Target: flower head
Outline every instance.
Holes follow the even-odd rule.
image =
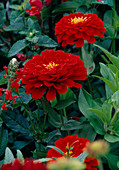
[[[1,108],[1,112],[3,110],[7,110],[6,103],[3,103],[2,107]]]
[[[95,141],[91,143],[88,144],[87,148],[87,152],[92,156],[101,156],[106,154],[109,150],[109,146],[107,142],[102,140],[98,140],[96,141]]]
[[[42,9],[42,1],[40,0],[29,0],[30,6],[31,4],[31,9],[29,10],[30,9],[26,9],[26,12],[30,13],[28,14],[31,15],[35,15],[39,20],[40,18],[40,12]]]
[[[17,96],[12,96],[12,91],[10,89],[10,91],[7,89],[6,88],[5,97],[6,99],[14,102],[12,103],[15,103],[15,98],[17,98]]]
[[[48,170],[47,169],[44,165],[45,164],[34,161],[31,159],[25,159],[24,163],[21,163],[20,160],[16,159],[14,161],[10,163],[4,164],[3,165],[1,169],[2,170],[12,170],[10,169],[17,170],[42,170],[40,169],[44,170]]]
[[[56,141],[55,142],[55,146],[61,150],[62,152],[63,150],[64,155],[60,154],[60,153],[53,149],[50,149],[47,153],[47,158],[51,158],[56,157],[54,158],[66,157],[70,158],[74,157],[78,157],[81,153],[83,153],[84,150],[89,142],[89,140],[85,138],[81,137],[80,139],[77,134],[72,136],[68,136],[64,138],[61,138]],[[98,166],[99,164],[98,160],[94,157],[93,158],[91,157],[86,157],[84,161],[86,164],[86,169],[89,170],[89,167],[92,170],[97,170],[95,166]]]
[[[55,31],[55,35],[57,35],[57,39],[58,43],[62,42],[62,46],[64,47],[69,44],[71,45],[75,44],[77,48],[78,47],[82,47],[84,44],[84,40],[87,40],[89,44],[90,43],[94,43],[95,41],[95,37],[93,36],[98,36],[102,38],[103,38],[104,35],[101,33],[106,32],[106,30],[103,26],[104,24],[100,18],[95,14],[86,14],[78,12],[79,13],[72,13],[69,15],[65,16],[56,24]]]
[[[81,170],[85,169],[85,164],[81,163],[79,160],[75,159],[74,160],[72,159],[67,158],[63,157],[59,158],[55,161],[51,162],[47,164],[48,169],[55,170],[67,170],[65,169],[70,170]]]
[[[25,88],[26,94],[31,94],[32,98],[36,100],[41,98],[43,95],[45,91],[47,91],[46,96],[46,97],[48,101],[53,100],[56,96],[56,92],[60,93],[58,94],[63,94],[67,91],[67,87],[73,87],[80,88],[82,87],[80,83],[75,81],[80,80],[84,80],[88,77],[86,77],[87,72],[83,62],[79,57],[80,56],[69,54],[71,53],[66,53],[62,51],[46,50],[47,51],[43,51],[41,56],[37,54],[31,59],[26,63],[22,71],[23,72],[25,76],[23,76],[22,81],[23,84],[25,84]]]

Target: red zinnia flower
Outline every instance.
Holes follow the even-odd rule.
[[[26,9],[26,12],[30,13],[28,14],[31,15],[35,15],[39,20],[40,18],[40,12],[42,9],[42,4],[41,0],[29,0],[30,6],[31,4],[31,9],[29,10],[30,9]]]
[[[16,93],[19,89],[19,83],[17,83],[21,80],[18,79],[14,80],[11,84],[11,88],[15,88]]]
[[[12,162],[7,164],[3,164],[1,170],[12,170],[10,169],[15,170],[47,170],[47,168],[43,165],[45,164],[34,161],[31,159],[25,159],[24,163],[21,163],[20,160],[16,159],[15,158],[14,162]]]
[[[87,72],[83,62],[79,57],[80,56],[69,54],[71,53],[66,53],[62,51],[47,50],[42,52],[42,56],[38,55],[39,54],[36,55],[26,63],[23,69],[23,70],[25,77],[23,77],[22,82],[26,85],[25,88],[26,94],[31,94],[32,98],[36,100],[41,98],[46,90],[47,90],[47,92],[46,97],[48,101],[53,100],[56,96],[56,91],[60,94],[64,94],[67,90],[67,86],[69,87],[73,87],[80,88],[82,87],[80,83],[75,82],[75,81],[80,80],[84,80],[88,77],[86,77]]]
[[[93,36],[98,36],[102,38],[103,38],[104,34],[103,36],[102,32],[106,32],[106,30],[103,26],[104,24],[100,18],[95,14],[86,14],[82,13],[78,12],[80,13],[71,13],[70,15],[66,16],[65,16],[56,24],[55,31],[55,35],[58,35],[57,38],[58,43],[62,42],[62,46],[64,47],[68,44],[70,44],[71,45],[75,43],[76,47],[82,47],[84,44],[84,40],[87,40],[89,44],[90,43],[94,43],[95,41],[95,37]]]
[[[68,136],[64,138],[61,138],[56,141],[55,142],[55,146],[61,150],[62,152],[63,150],[64,155],[61,154],[54,149],[50,149],[47,153],[47,157],[45,158],[54,158],[52,157],[59,158],[65,156],[73,158],[71,157],[77,157],[82,153],[83,153],[84,150],[89,142],[89,140],[85,138],[81,137],[80,139],[77,134],[72,136]],[[94,157],[93,158],[91,157],[86,157],[84,161],[86,164],[86,169],[89,170],[96,170],[98,169],[94,166],[98,166],[99,165],[99,161]]]

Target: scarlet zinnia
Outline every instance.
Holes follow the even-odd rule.
[[[67,90],[67,86],[69,87],[73,87],[80,88],[82,87],[80,83],[76,82],[76,80],[84,80],[88,77],[86,77],[87,72],[83,62],[79,57],[80,56],[69,54],[71,53],[66,53],[62,51],[46,50],[47,51],[43,51],[41,56],[37,54],[25,64],[25,65],[22,72],[23,72],[25,76],[23,78],[21,82],[25,84],[25,88],[26,94],[31,94],[32,98],[36,100],[41,98],[46,90],[46,93],[47,91],[46,97],[48,101],[53,100],[56,96],[56,91],[60,94],[64,94]]]
[[[12,162],[7,164],[3,164],[2,168],[0,169],[3,170],[12,170],[10,169],[15,170],[47,170],[47,169],[44,165],[43,163],[36,162],[31,159],[25,159],[24,163],[21,163],[20,160],[16,159]]]
[[[95,41],[95,37],[93,36],[98,36],[102,38],[103,38],[104,34],[103,36],[102,32],[106,32],[106,30],[103,26],[104,24],[100,18],[95,14],[86,14],[78,12],[79,13],[72,13],[69,15],[65,16],[56,24],[55,31],[55,35],[58,35],[57,38],[58,43],[62,42],[62,46],[64,47],[68,44],[73,45],[75,42],[76,47],[82,47],[84,44],[84,40],[87,40],[89,44],[90,43],[94,43]]]
[[[69,158],[75,157],[75,158],[79,156],[84,150],[89,142],[89,140],[85,138],[81,137],[80,139],[77,134],[72,136],[68,136],[64,138],[61,138],[56,141],[55,142],[55,146],[61,150],[62,152],[63,150],[64,155],[61,154],[54,149],[50,149],[47,154],[47,158],[54,158],[54,157],[56,158],[65,157],[63,156],[67,157],[71,157]],[[99,164],[99,161],[94,157],[86,157],[84,161],[86,165],[86,169],[89,170],[97,170],[96,166],[100,165]]]
[[[26,9],[26,12],[30,13],[28,14],[31,15],[35,15],[39,20],[40,18],[40,12],[42,9],[42,4],[41,0],[29,0],[30,6],[31,4],[31,9],[29,10],[30,9]]]

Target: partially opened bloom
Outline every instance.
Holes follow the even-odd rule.
[[[54,158],[68,157],[70,158],[75,157],[75,158],[79,156],[82,152],[83,153],[89,142],[89,140],[85,138],[81,137],[80,139],[77,134],[72,136],[68,136],[64,138],[61,138],[56,141],[55,142],[55,146],[61,150],[62,152],[63,150],[64,155],[63,155],[54,149],[50,149],[47,153],[47,158],[52,158],[56,157]],[[99,161],[94,157],[86,157],[84,161],[84,162],[86,165],[86,169],[89,170],[97,170],[96,166],[100,165],[99,164]]]
[[[25,159],[24,163],[21,163],[20,160],[16,159],[13,161],[13,162],[5,164],[3,164],[1,170],[47,170],[47,169],[44,165],[43,163],[38,162],[34,161],[31,159]]]
[[[53,100],[56,96],[56,92],[60,93],[58,94],[63,94],[67,91],[67,87],[73,87],[80,88],[83,86],[78,82],[75,81],[80,80],[84,80],[88,77],[86,77],[87,71],[82,60],[78,58],[80,57],[79,56],[68,53],[62,51],[46,50],[47,51],[43,51],[41,56],[37,54],[24,65],[23,71],[24,75],[22,79],[22,83],[25,84],[25,88],[26,94],[31,94],[32,98],[36,100],[41,98],[46,90],[46,97],[48,101]]]
[[[25,61],[27,59],[26,55],[25,55],[22,53],[17,53],[16,55],[21,61]]]
[[[30,9],[26,9],[26,12],[30,13],[28,14],[31,15],[35,15],[39,20],[40,18],[40,12],[42,9],[42,1],[40,0],[29,0],[30,6],[31,4],[31,9],[29,10]]]
[[[44,1],[47,7],[48,6],[49,6],[52,1],[53,0],[44,0]]]
[[[0,88],[0,96],[2,96],[2,94],[3,88]]]
[[[62,41],[62,46],[64,47],[69,44],[70,45],[71,45],[75,44],[77,48],[78,47],[82,47],[84,44],[84,40],[87,40],[89,44],[90,43],[94,43],[95,41],[95,36],[99,36],[99,37],[103,38],[104,35],[101,33],[106,32],[106,30],[103,26],[104,24],[100,18],[95,14],[86,14],[78,12],[79,13],[72,13],[69,15],[65,16],[56,24],[55,31],[55,35],[57,35],[57,39],[58,43],[61,43]]]
[[[10,91],[7,89],[6,88],[5,97],[6,99],[14,102],[12,103],[15,103],[15,98],[17,98],[17,96],[12,96],[12,91],[10,89]]]
[[[6,103],[2,103],[4,104],[1,106],[1,110],[7,110]]]

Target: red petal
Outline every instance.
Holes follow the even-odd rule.
[[[56,91],[54,87],[51,87],[48,91],[46,95],[47,100],[50,101],[54,100],[56,96]]]
[[[76,47],[82,47],[84,44],[84,40],[82,38],[78,40],[75,42]]]
[[[43,86],[37,89],[34,89],[31,95],[32,98],[36,100],[41,98],[46,90],[48,88],[45,86]]]
[[[88,43],[94,43],[95,41],[95,37],[93,36],[92,35],[88,41],[87,39]]]
[[[60,94],[63,94],[67,92],[67,87],[65,86],[61,86],[63,87],[59,90],[56,91]]]

